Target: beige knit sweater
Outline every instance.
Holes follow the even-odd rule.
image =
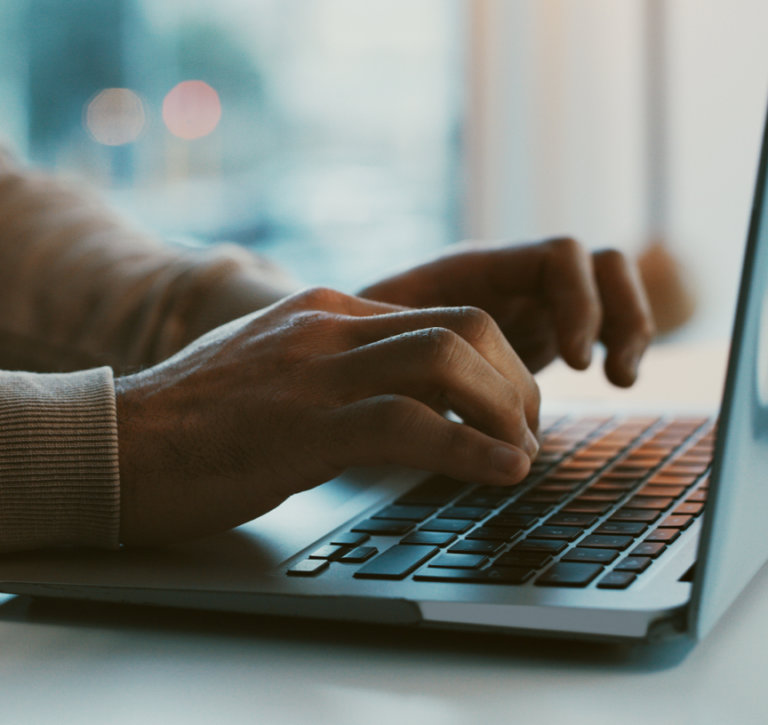
[[[119,500],[118,440],[113,375],[154,364],[212,327],[263,306],[291,291],[295,286],[275,268],[232,245],[222,245],[207,253],[195,254],[170,250],[110,212],[96,196],[54,178],[16,166],[0,149],[0,551],[67,545],[119,546]]]

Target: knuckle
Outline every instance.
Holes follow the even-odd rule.
[[[651,315],[643,315],[637,327],[638,331],[638,335],[643,341],[646,344],[650,343],[656,335],[656,328],[654,322],[650,316]]]
[[[312,351],[316,354],[322,351],[336,351],[347,348],[347,330],[344,324],[345,318],[340,315],[322,310],[308,309],[293,313],[282,329],[286,335],[285,339],[287,343],[293,342],[293,346],[298,354],[304,354]]]
[[[456,351],[459,340],[458,335],[451,330],[443,327],[431,327],[421,332],[417,337],[418,341],[427,357],[434,362],[442,362],[452,357]]]
[[[311,309],[298,312],[291,316],[291,325],[294,329],[303,333],[312,332],[321,334],[328,331],[330,327],[335,326],[336,322],[336,316],[324,311]]]
[[[529,398],[528,405],[526,408],[526,416],[531,428],[538,431],[539,423],[539,415],[542,398],[541,391],[536,381],[532,377],[529,392]]]
[[[480,308],[472,306],[465,306],[454,309],[457,321],[457,326],[462,337],[470,341],[474,341],[479,340],[486,336],[495,326],[495,322],[490,314]]]
[[[381,396],[377,401],[377,425],[385,435],[394,433],[401,434],[403,430],[412,430],[417,427],[418,417],[418,408],[404,396],[392,394]]]
[[[320,286],[314,286],[306,289],[300,292],[297,296],[303,306],[309,308],[316,308],[325,309],[333,306],[339,301],[342,296],[340,292],[331,288]]]
[[[547,245],[554,256],[567,258],[569,259],[581,256],[585,253],[585,249],[581,243],[572,237],[556,237],[547,241]]]
[[[596,261],[598,261],[611,269],[616,269],[627,265],[627,259],[621,251],[611,248],[607,248],[596,251],[593,255]]]
[[[538,410],[542,400],[541,390],[535,379],[531,376],[528,389],[528,396],[530,405],[534,407]]]
[[[460,424],[457,424],[446,427],[442,442],[445,450],[452,460],[464,462],[469,461],[473,461],[477,452],[476,447],[466,427]]]

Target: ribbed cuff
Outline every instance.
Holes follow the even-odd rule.
[[[118,446],[114,383],[111,369],[106,367],[81,372],[64,374],[40,374],[0,371],[0,552],[66,545],[76,545],[115,548],[118,544],[120,494],[119,489]]]

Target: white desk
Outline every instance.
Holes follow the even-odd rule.
[[[25,597],[0,599],[0,723],[222,723],[400,725],[519,723],[524,725],[585,723],[589,725],[651,723],[657,725],[693,723],[746,725],[768,721],[768,573],[764,569],[707,639],[692,649],[679,642],[653,648],[626,648],[545,640],[397,630],[365,626],[264,619],[249,616],[120,606],[37,601]],[[544,376],[544,391],[571,387],[557,370]],[[671,363],[667,352],[660,351],[652,365],[666,377]]]

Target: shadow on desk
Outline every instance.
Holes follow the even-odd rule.
[[[0,606],[0,622],[23,622],[42,626],[51,625],[138,633],[144,638],[154,635],[182,634],[203,639],[212,637],[261,644],[299,646],[327,651],[331,648],[351,658],[360,658],[366,654],[404,656],[412,663],[422,658],[428,667],[438,659],[444,665],[452,659],[465,667],[470,661],[482,665],[523,665],[527,668],[551,669],[553,665],[593,672],[656,672],[675,667],[685,659],[695,644],[687,638],[681,637],[653,644],[613,644],[552,638],[516,636],[491,633],[430,630],[355,623],[346,623],[161,607],[17,596]]]

